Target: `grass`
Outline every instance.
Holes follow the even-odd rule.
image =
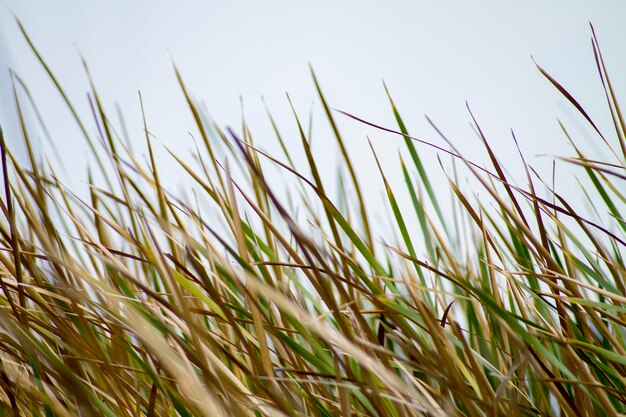
[[[283,154],[273,157],[257,148],[247,127],[238,132],[209,122],[187,90],[180,72],[175,71],[183,96],[196,124],[200,145],[191,158],[172,155],[193,184],[193,196],[177,194],[165,188],[155,160],[149,124],[144,117],[145,139],[149,152],[147,162],[132,153],[118,136],[92,82],[90,95],[96,129],[88,128],[20,24],[26,39],[68,107],[93,153],[88,196],[82,197],[60,183],[54,165],[37,157],[22,110],[25,84],[13,73],[16,105],[29,160],[21,165],[1,138],[2,173],[5,195],[1,202],[0,401],[3,416],[387,416],[617,416],[626,414],[626,294],[624,253],[626,224],[621,216],[626,200],[622,186],[626,157],[626,127],[594,33],[593,51],[614,129],[604,134],[574,97],[542,67],[537,68],[601,138],[610,157],[604,162],[585,157],[563,125],[563,134],[577,153],[562,159],[580,167],[583,195],[598,215],[579,212],[524,162],[527,183],[522,187],[511,183],[470,110],[473,126],[492,164],[482,167],[464,158],[449,141],[437,151],[457,161],[448,179],[453,202],[439,200],[420,157],[420,150],[433,144],[411,136],[388,91],[395,127],[383,127],[331,108],[313,71],[312,80],[341,155],[340,188],[347,199],[332,199],[311,148],[309,134],[294,111],[299,137],[284,137],[271,119]],[[396,134],[406,145],[399,159],[407,190],[393,188],[377,160],[394,227],[386,236],[375,236],[370,213],[337,120],[343,123],[363,123]],[[296,181],[285,195],[268,177],[268,166]],[[483,191],[481,200],[460,186],[457,171],[470,174]],[[306,166],[293,164],[295,147],[306,156]],[[411,205],[400,204],[399,194],[408,194]],[[442,214],[447,203],[455,214],[451,219]],[[409,219],[417,219],[419,229],[411,228]]]

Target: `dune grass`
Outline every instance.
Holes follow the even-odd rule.
[[[613,159],[604,162],[585,157],[563,127],[577,154],[562,158],[578,166],[588,185],[582,195],[608,224],[579,212],[526,164],[526,186],[512,185],[476,120],[472,121],[492,164],[482,167],[460,156],[452,143],[438,152],[451,157],[483,187],[480,201],[451,174],[448,182],[454,201],[440,200],[420,159],[420,150],[435,145],[411,136],[390,94],[389,104],[398,126],[384,127],[332,109],[312,71],[312,81],[329,123],[325,136],[336,139],[345,174],[339,182],[347,198],[333,201],[312,154],[307,131],[293,111],[300,137],[283,137],[274,123],[283,155],[269,155],[254,146],[251,131],[224,129],[207,119],[187,90],[182,76],[175,70],[184,100],[195,121],[199,144],[192,159],[172,154],[194,185],[185,196],[166,189],[154,157],[149,123],[144,118],[145,136],[132,138],[147,142],[148,159],[134,155],[119,137],[92,83],[93,122],[82,121],[54,75],[23,29],[26,39],[71,111],[94,156],[88,199],[81,197],[58,180],[54,166],[36,155],[22,111],[21,94],[14,94],[29,161],[21,165],[2,139],[4,194],[1,202],[0,395],[1,415],[24,416],[464,416],[617,416],[626,414],[626,300],[624,252],[626,224],[621,216],[626,200],[622,186],[626,157],[626,127],[594,33],[593,50],[615,130],[603,134],[583,108],[544,68],[537,69],[595,131]],[[405,145],[399,158],[407,190],[392,188],[381,163],[370,168],[380,171],[395,228],[383,237],[374,235],[370,213],[338,123],[366,123],[395,134]],[[287,197],[266,174],[268,163],[296,182]],[[307,165],[295,165],[294,148],[305,155]],[[454,205],[454,219],[443,215],[446,203]],[[408,193],[412,206],[399,203],[398,194]],[[14,74],[15,89],[27,88]],[[420,228],[408,226],[415,217]]]

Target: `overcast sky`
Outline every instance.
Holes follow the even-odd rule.
[[[597,140],[534,66],[531,56],[572,92],[609,133],[610,125],[591,49],[589,20],[595,25],[616,89],[626,97],[625,5],[624,1],[500,1],[288,1],[117,1],[101,2],[8,0],[0,10],[0,121],[11,144],[19,142],[7,68],[11,68],[27,82],[57,145],[63,150],[64,165],[70,173],[69,181],[84,177],[85,146],[62,101],[20,34],[11,14],[15,13],[81,113],[90,121],[86,93],[89,85],[79,57],[84,55],[105,105],[114,116],[116,102],[124,114],[131,138],[141,152],[143,141],[137,91],[142,91],[151,132],[164,144],[182,153],[193,148],[188,133],[197,134],[172,70],[174,61],[194,96],[205,103],[209,112],[220,124],[240,127],[242,97],[247,120],[258,145],[271,150],[277,150],[261,100],[262,96],[295,147],[298,140],[285,92],[289,93],[299,114],[306,120],[313,102],[314,146],[329,174],[336,160],[333,141],[315,95],[307,64],[313,65],[331,105],[387,126],[395,127],[382,85],[384,79],[414,135],[442,144],[423,117],[429,114],[459,147],[480,163],[488,160],[471,130],[465,102],[469,103],[495,149],[512,171],[521,173],[509,131],[513,128],[530,163],[546,172],[552,160],[535,154],[572,154],[555,122],[558,117],[583,140]],[[400,186],[397,150],[398,139],[338,116],[364,182],[375,185],[369,195],[375,210],[381,185],[367,142],[369,136],[391,178]],[[420,146],[430,172],[440,172],[435,153]],[[565,167],[556,175],[562,186],[572,183]],[[171,166],[171,181],[176,182],[176,169],[163,157],[165,167]],[[49,150],[43,145],[41,152],[47,156]]]

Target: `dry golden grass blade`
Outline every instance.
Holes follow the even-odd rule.
[[[310,173],[306,174],[269,111],[270,122],[286,163],[259,148],[244,117],[239,134],[210,120],[188,91],[177,68],[173,71],[203,142],[188,159],[163,146],[184,175],[181,193],[165,188],[164,169],[157,166],[156,148],[140,94],[141,134],[122,128],[123,141],[90,77],[89,103],[104,152],[97,151],[75,108],[31,42],[27,40],[76,119],[101,168],[108,157],[109,171],[88,173],[86,194],[69,188],[57,175],[57,165],[36,156],[32,129],[14,87],[28,88],[12,73],[18,122],[27,152],[26,167],[11,153],[0,130],[0,151],[4,189],[0,227],[0,411],[13,416],[99,415],[112,416],[373,416],[617,416],[626,414],[626,308],[623,219],[622,163],[584,156],[562,126],[577,155],[562,158],[582,168],[592,186],[582,192],[593,205],[590,216],[548,186],[526,161],[513,136],[528,183],[523,187],[512,184],[471,112],[470,117],[493,165],[493,172],[463,157],[449,141],[451,151],[411,136],[391,101],[400,132],[345,114],[365,124],[403,137],[415,166],[407,167],[399,158],[411,205],[405,206],[390,172],[375,153],[375,168],[379,170],[389,206],[390,229],[375,238],[347,146],[314,74],[313,81],[341,153],[336,185],[340,193],[357,198],[331,198],[331,184],[310,144],[311,122],[307,131],[292,108],[298,142]],[[488,192],[479,199],[460,179],[455,161],[447,183],[455,213],[447,223],[418,154],[418,143],[448,154]],[[615,140],[624,149],[624,126],[616,96],[594,34],[593,47],[616,137],[603,136],[610,151]],[[599,133],[599,126],[561,84],[539,69]],[[136,135],[146,141],[147,158],[135,154],[130,144]],[[421,232],[414,229],[407,218],[415,212]],[[286,177],[284,182],[273,179],[273,167]],[[610,214],[610,226],[593,217]]]

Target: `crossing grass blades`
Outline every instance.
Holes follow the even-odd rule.
[[[481,188],[480,200],[451,174],[448,194],[435,191],[420,157],[434,142],[412,137],[389,93],[389,108],[398,124],[387,127],[331,108],[313,71],[311,81],[328,122],[326,131],[315,133],[334,143],[342,160],[338,182],[347,199],[334,198],[318,166],[307,129],[294,110],[297,137],[285,137],[269,114],[282,154],[273,156],[257,148],[246,125],[237,131],[211,123],[185,86],[183,76],[175,69],[182,100],[197,124],[189,127],[198,143],[191,157],[171,154],[192,185],[182,193],[167,189],[154,155],[159,144],[150,134],[149,116],[144,116],[145,135],[131,139],[145,142],[147,157],[133,154],[91,82],[89,94],[93,119],[83,121],[40,52],[18,22],[34,54],[60,94],[92,153],[87,196],[66,187],[57,174],[59,166],[33,150],[34,122],[22,116],[27,106],[36,110],[36,101],[17,74],[12,74],[17,112],[28,156],[23,164],[2,138],[3,199],[0,226],[0,404],[6,416],[385,416],[617,416],[626,414],[626,315],[624,191],[626,151],[626,125],[592,28],[593,52],[613,129],[601,130],[566,88],[539,66],[538,71],[591,129],[609,157],[602,161],[585,156],[563,124],[563,135],[575,152],[561,159],[579,168],[580,181],[588,185],[580,197],[589,201],[598,214],[579,211],[523,162],[527,182],[522,186],[511,183],[473,114],[468,113],[491,164],[484,167],[464,158],[451,141],[437,151]],[[382,163],[378,166],[393,226],[385,236],[376,235],[366,199],[339,127],[359,122],[393,134],[403,145],[399,159],[405,183],[392,186]],[[268,180],[268,168],[283,173],[285,185]],[[432,123],[437,141],[446,140],[439,127]],[[400,203],[399,194],[406,193],[411,204]],[[455,216],[443,215],[450,206]]]

